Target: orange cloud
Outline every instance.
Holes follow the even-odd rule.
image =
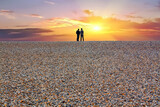
[[[94,15],[93,11],[91,10],[83,10],[84,13],[88,15]]]
[[[0,15],[4,16],[9,19],[15,19],[14,12],[15,11],[7,10],[0,10]]]
[[[15,13],[13,11],[9,10],[0,10],[0,13],[5,13],[10,14]]]
[[[37,14],[31,14],[27,16],[38,18],[42,18],[44,17]]]

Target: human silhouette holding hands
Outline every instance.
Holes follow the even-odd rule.
[[[84,41],[84,32],[82,28],[81,29],[80,33],[81,35],[80,41]]]
[[[77,41],[79,41],[79,37],[80,33],[79,28],[76,32],[77,36]]]

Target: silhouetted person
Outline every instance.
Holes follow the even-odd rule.
[[[82,28],[81,29],[81,33],[80,31],[81,35],[80,41],[84,41],[84,32]]]
[[[76,32],[77,36],[77,41],[79,41],[79,37],[80,33],[79,28]]]

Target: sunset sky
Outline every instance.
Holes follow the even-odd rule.
[[[84,28],[84,35],[85,41],[145,41],[160,40],[160,0],[0,0],[0,41],[14,41],[12,40],[21,41],[76,41],[76,35],[75,33],[78,28]]]

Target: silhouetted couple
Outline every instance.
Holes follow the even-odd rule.
[[[78,29],[76,32],[77,36],[77,40],[78,42],[80,37],[80,41],[84,41],[84,32],[82,28],[81,27],[81,31]]]

